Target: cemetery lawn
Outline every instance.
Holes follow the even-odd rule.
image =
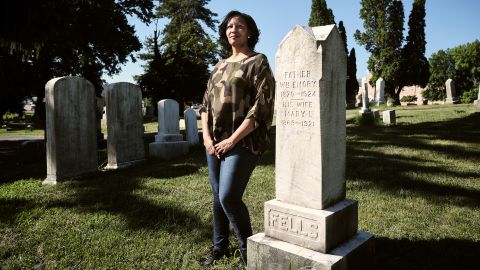
[[[199,146],[191,149],[187,156],[171,161],[149,160],[139,166],[116,171],[99,172],[83,179],[66,181],[53,186],[45,186],[41,184],[46,175],[45,156],[1,168],[0,185],[0,269],[203,269],[198,262],[209,249],[211,241],[211,192],[203,149]],[[480,110],[470,105],[430,105],[426,106],[397,108],[397,126],[354,126],[352,119],[358,109],[347,111],[347,198],[359,201],[359,229],[375,235],[375,259],[378,269],[433,269],[437,270],[458,269],[478,269],[480,249]],[[254,233],[263,231],[263,203],[275,197],[274,184],[274,152],[268,150],[262,157],[252,176],[244,198],[249,207]],[[211,269],[235,269],[235,259],[224,259]],[[99,152],[99,163],[106,162],[105,150]],[[0,165],[9,164],[0,160]]]

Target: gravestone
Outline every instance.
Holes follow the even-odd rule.
[[[480,107],[480,84],[479,86],[477,100],[474,100],[474,105]]]
[[[364,82],[363,85],[362,102],[362,107],[360,111],[359,112],[363,115],[372,113],[369,107],[369,103],[368,88],[368,82]]]
[[[179,133],[179,103],[172,99],[165,99],[158,102],[158,133],[155,137],[155,142],[149,143],[149,152],[150,156],[165,159],[171,159],[188,153],[188,142],[183,140],[183,136]]]
[[[385,102],[384,94],[385,82],[383,79],[384,78],[379,78],[376,82],[376,99],[377,105],[384,104]]]
[[[80,77],[62,77],[49,80],[45,87],[46,111],[46,144],[47,166],[47,176],[43,183],[46,184],[55,184],[61,180],[71,178],[77,178],[96,171],[97,169],[97,129],[95,88],[92,83],[85,79]]]
[[[387,111],[383,111],[383,120],[384,124],[389,125],[395,125],[396,123],[396,114],[395,110],[385,110]]]
[[[341,37],[335,25],[313,27],[296,26],[282,41],[276,55],[276,151],[275,164],[276,198],[265,203],[264,214],[265,233],[256,234],[248,239],[248,269],[294,269],[314,267],[316,269],[370,269],[373,252],[373,243],[371,234],[357,231],[358,223],[357,201],[346,199],[345,165],[346,153],[345,92],[338,89],[345,89],[346,67],[346,58]]]
[[[126,167],[145,160],[145,153],[143,135],[144,132],[142,110],[141,106],[142,98],[140,87],[134,84],[126,82],[120,82],[118,83],[108,84],[104,86],[104,96],[106,105],[107,125],[107,143],[108,163],[105,169],[114,169]]]
[[[456,95],[454,82],[452,79],[448,79],[445,84],[446,84],[446,95],[447,97],[445,101],[445,104],[456,104],[459,102],[457,97]]]
[[[199,144],[199,138],[197,122],[197,116],[195,110],[191,109],[192,108],[187,108],[184,112],[185,127],[186,135],[186,139],[191,146]]]
[[[376,120],[380,119],[380,111],[378,109],[374,109],[372,110],[373,118]]]

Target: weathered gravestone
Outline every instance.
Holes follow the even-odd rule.
[[[189,108],[184,111],[185,128],[186,134],[186,140],[188,141],[189,145],[195,145],[199,144],[199,138],[197,122],[197,116],[195,110]]]
[[[49,80],[45,86],[46,108],[46,139],[47,167],[47,176],[43,183],[46,184],[54,184],[58,181],[69,178],[77,178],[97,170],[97,141],[96,128],[97,124],[96,113],[96,102],[94,86],[86,79],[79,77],[62,77]]]
[[[474,100],[474,105],[480,107],[480,84],[479,86],[477,100]]]
[[[457,97],[456,95],[454,82],[452,79],[448,79],[445,84],[446,86],[446,95],[447,97],[445,101],[446,104],[456,104],[459,102]]]
[[[383,120],[384,124],[389,125],[396,125],[396,114],[395,110],[385,110],[387,111],[383,111]]]
[[[363,84],[362,101],[362,107],[360,111],[361,114],[371,114],[371,111],[369,107],[369,103],[368,88],[368,82],[364,82]]]
[[[134,84],[125,82],[109,84],[104,86],[104,96],[106,104],[107,126],[107,143],[108,163],[105,169],[115,169],[129,166],[142,161],[145,159],[145,153],[143,135],[144,131],[142,109],[141,105],[142,99],[141,91],[140,87]]]
[[[276,156],[275,161],[276,179],[276,199],[265,202],[264,215],[265,233],[259,233],[249,238],[248,247],[248,269],[297,269],[301,268],[328,269],[371,269],[373,250],[372,234],[357,232],[358,222],[357,202],[346,198],[345,166],[346,152],[345,86],[346,78],[346,56],[341,38],[334,24],[313,28],[298,26],[288,33],[280,45],[276,55],[276,68],[275,75],[277,83],[276,96]]]
[[[384,104],[385,102],[384,94],[385,82],[383,79],[384,78],[379,78],[376,82],[376,99],[377,105]]]
[[[149,144],[149,152],[150,156],[165,159],[171,159],[178,156],[188,154],[188,142],[183,140],[183,136],[179,133],[179,103],[172,99],[165,99],[158,102],[158,133],[155,137],[155,142]]]

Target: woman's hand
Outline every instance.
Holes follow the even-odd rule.
[[[214,146],[216,153],[218,153],[218,155],[222,155],[231,150],[235,145],[234,141],[230,138],[228,138],[220,142],[215,145]]]
[[[219,155],[217,153],[212,140],[205,140],[204,143],[204,145],[208,154],[210,155],[214,155],[218,157]]]

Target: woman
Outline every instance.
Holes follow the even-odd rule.
[[[231,50],[231,56],[217,63],[211,74],[204,97],[201,112],[203,139],[206,152],[210,180],[213,191],[213,248],[203,263],[206,267],[213,264],[223,256],[229,256],[229,224],[231,224],[238,239],[243,263],[246,263],[247,238],[252,235],[252,230],[248,210],[242,199],[243,194],[256,163],[259,155],[265,150],[269,142],[268,132],[273,118],[275,81],[265,55],[253,51],[259,37],[259,31],[254,20],[249,15],[236,11],[231,11],[225,17],[219,27],[220,41],[224,47],[229,46]]]

